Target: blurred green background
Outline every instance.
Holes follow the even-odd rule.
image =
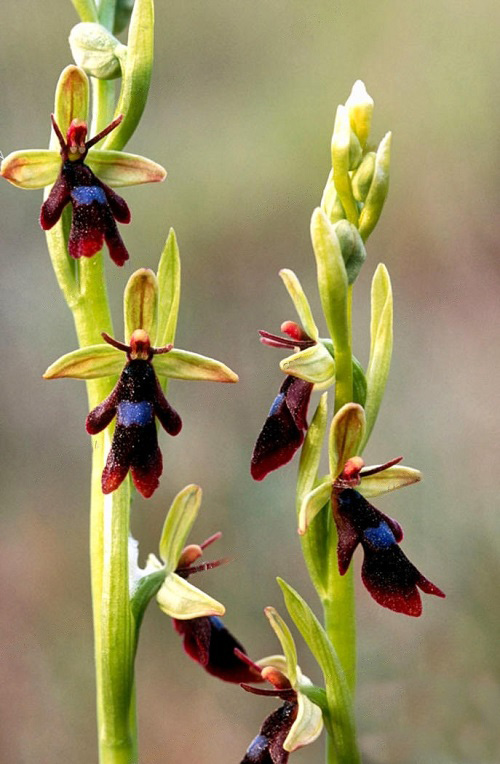
[[[285,611],[274,576],[280,574],[316,604],[301,563],[293,510],[296,462],[255,485],[247,469],[253,443],[280,383],[279,352],[259,345],[257,329],[277,331],[282,320],[296,317],[277,273],[284,266],[297,271],[319,316],[308,224],[328,174],[330,137],[336,105],[346,100],[355,79],[362,78],[376,103],[373,138],[394,130],[391,190],[382,220],[368,243],[368,260],[355,288],[355,354],[367,361],[370,276],[380,260],[390,268],[395,295],[395,355],[386,398],[366,457],[371,463],[399,456],[425,472],[425,483],[378,501],[379,507],[404,523],[407,556],[447,593],[447,600],[425,597],[423,618],[415,620],[380,609],[359,585],[359,685],[357,708],[364,761],[370,764],[487,764],[500,762],[499,726],[500,518],[498,510],[499,310],[500,271],[495,237],[498,202],[498,37],[500,6],[496,0],[351,1],[311,0],[157,0],[156,59],[152,89],[144,120],[128,148],[165,164],[170,174],[164,186],[124,189],[133,213],[133,224],[122,231],[133,258],[121,271],[108,262],[117,334],[121,333],[121,293],[134,267],[155,266],[169,226],[174,225],[181,246],[183,285],[178,345],[223,359],[241,375],[238,387],[172,382],[169,398],[184,420],[183,433],[175,440],[162,436],[166,474],[152,500],[135,500],[132,528],[141,545],[141,558],[155,548],[166,509],[175,493],[189,481],[201,484],[205,498],[193,541],[222,529],[224,537],[213,554],[235,556],[232,565],[207,573],[201,585],[227,604],[226,622],[255,658],[278,648],[262,611],[270,603]],[[4,182],[0,184],[1,225],[2,517],[0,560],[2,597],[0,758],[4,764],[86,764],[95,761],[94,691],[88,555],[88,478],[91,445],[83,427],[86,405],[83,382],[42,382],[41,374],[50,362],[76,346],[72,322],[55,283],[37,217],[42,194],[22,192]],[[145,620],[137,662],[141,764],[187,761],[237,763],[273,703],[212,679],[185,656],[169,621],[153,604]],[[77,19],[69,0],[3,3],[0,30],[1,103],[0,148],[4,152],[47,144],[55,83],[70,57],[66,36]],[[322,761],[322,741],[293,755],[294,764]],[[298,636],[302,667],[319,681]]]

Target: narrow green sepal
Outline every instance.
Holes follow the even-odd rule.
[[[324,388],[333,384],[335,380],[335,363],[332,357],[322,343],[319,342],[314,345],[285,358],[280,363],[281,370],[285,373],[312,383],[318,386],[318,389]]]
[[[198,485],[190,484],[180,491],[173,500],[163,526],[159,548],[160,557],[165,564],[167,572],[175,571],[177,566],[188,535],[196,519],[201,504],[202,490]]]
[[[366,498],[373,498],[378,496],[418,482],[422,479],[422,474],[419,470],[401,465],[396,465],[376,474],[363,477],[361,474],[361,484],[355,489]],[[371,469],[370,466],[365,469]]]
[[[11,153],[1,162],[0,175],[17,187],[28,190],[40,189],[53,183],[56,179],[61,167],[61,160],[59,152],[48,150],[22,150]]]
[[[64,136],[67,132],[69,126],[73,119],[79,119],[87,122],[89,109],[89,80],[83,69],[73,65],[69,65],[61,72],[56,88],[54,114],[55,120]],[[60,152],[59,140],[52,129],[49,148]]]
[[[69,36],[69,44],[75,63],[89,75],[99,79],[105,80],[116,79],[122,75],[122,62],[124,65],[126,58],[126,47],[101,24],[92,22],[81,22],[73,27]]]
[[[150,86],[153,62],[154,34],[154,7],[153,0],[135,0],[131,18],[127,43],[127,53],[126,62],[124,66],[120,93],[115,112],[115,117],[123,113],[124,117],[119,127],[107,136],[103,148],[120,150],[124,147],[134,132],[139,122],[145,107]]]
[[[359,453],[360,446],[363,441],[366,427],[365,411],[358,403],[347,403],[334,416],[331,424],[329,442],[329,459],[331,482],[335,480],[342,471],[346,461]]]
[[[371,130],[371,124],[374,106],[374,102],[367,92],[364,84],[361,80],[357,80],[354,84],[350,94],[345,105],[349,118],[351,128],[356,135],[360,143],[361,147],[365,146]]]
[[[353,194],[349,172],[351,168],[351,139],[352,133],[348,113],[345,106],[339,105],[337,109],[331,146],[333,174],[333,179],[339,198],[348,220],[355,225],[358,226],[358,208]]]
[[[102,377],[118,375],[122,370],[124,365],[124,354],[120,350],[103,343],[104,344],[86,346],[63,356],[49,366],[43,375],[44,379],[71,378],[88,380]]]
[[[299,512],[298,523],[298,532],[300,536],[306,534],[310,524],[316,516],[330,500],[332,489],[332,478],[329,476],[323,480],[312,490],[304,496]]]
[[[336,349],[348,347],[349,343],[349,327],[347,311],[348,293],[348,283],[346,270],[339,241],[332,225],[321,208],[316,208],[311,218],[311,237],[316,260],[318,287],[321,301],[328,328]]]
[[[287,625],[274,607],[266,607],[264,611],[282,647],[286,662],[286,669],[285,674],[294,688],[297,681],[297,653],[294,641],[291,633]]]
[[[313,317],[310,305],[300,282],[295,273],[289,269],[280,269],[279,274],[287,290],[289,295],[293,302],[303,328],[310,338],[316,341],[318,340],[319,333]]]
[[[87,155],[86,162],[97,176],[104,182],[113,187],[120,187],[164,181],[167,175],[166,170],[159,164],[145,157],[119,151],[100,149],[91,149]]]
[[[322,210],[324,211],[329,220],[333,223],[346,218],[346,215],[336,190],[333,178],[333,169],[331,169],[322,196],[320,205]]]
[[[184,620],[214,615],[222,616],[225,612],[224,606],[220,603],[194,586],[185,579],[172,572],[167,575],[157,595],[157,601],[162,611],[172,618]]]
[[[362,239],[356,227],[346,220],[342,220],[333,225],[333,227],[339,241],[346,269],[348,284],[353,284],[357,277],[366,258],[366,250]]]
[[[328,394],[324,393],[321,398],[307,432],[301,451],[298,473],[297,486],[297,512],[299,512],[304,496],[311,491],[317,478],[323,442],[326,430],[328,407]]]
[[[376,153],[375,167],[371,184],[366,199],[365,204],[359,218],[359,232],[365,242],[378,222],[388,193],[389,185],[390,160],[391,140],[392,134],[388,132],[380,143]]]
[[[160,258],[157,275],[159,291],[158,324],[156,343],[159,347],[174,343],[177,323],[180,299],[181,264],[179,250],[174,229],[171,227]]]
[[[324,676],[328,709],[327,716],[328,720],[327,725],[333,732],[333,738],[339,764],[358,764],[360,760],[356,742],[355,723],[353,713],[351,696],[343,669],[336,651],[322,626],[310,608],[300,595],[288,584],[283,579],[277,578],[278,582],[282,590],[288,612],[318,663]]]
[[[151,339],[156,336],[158,303],[158,284],[154,272],[149,269],[143,268],[134,272],[127,283],[124,293],[124,315],[125,341],[129,342],[132,333],[138,329],[143,329]]]
[[[297,716],[283,744],[283,748],[288,752],[292,752],[312,743],[318,738],[323,729],[323,717],[321,708],[310,699],[307,695],[303,693],[303,688],[309,686],[313,686],[309,678],[302,674],[298,668],[297,673],[297,693],[298,707]]]
[[[221,362],[208,357],[174,347],[169,353],[154,356],[153,365],[158,375],[176,379],[220,382],[225,383],[233,383],[238,382],[238,375]]]
[[[357,169],[352,178],[352,183],[353,193],[356,200],[363,203],[365,202],[372,182],[375,168],[376,156],[376,152],[368,152],[363,159],[360,165]]]
[[[366,420],[366,430],[363,445],[367,442],[376,420],[383,397],[390,367],[393,343],[393,300],[391,283],[389,274],[385,265],[379,264],[373,277],[371,291],[371,324],[370,328],[371,340],[369,363],[366,372],[367,391],[365,408]]]

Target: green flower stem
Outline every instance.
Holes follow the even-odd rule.
[[[91,77],[92,87],[92,122],[89,135],[94,136],[107,126],[113,119],[115,93],[114,92],[114,82],[109,80],[101,80]],[[97,144],[99,148],[102,144]]]
[[[352,349],[352,284],[347,289],[347,337],[341,346],[338,342],[335,346],[336,375],[335,380],[335,413],[345,404],[352,401],[353,397]]]

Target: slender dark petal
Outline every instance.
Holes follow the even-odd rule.
[[[307,428],[307,409],[313,384],[287,375],[271,408],[255,446],[251,462],[251,475],[256,480],[261,480],[271,471],[280,467],[290,461],[304,440],[304,432]]]
[[[61,172],[54,184],[47,198],[41,207],[40,216],[40,224],[43,230],[50,230],[57,222],[60,218],[63,210],[70,200],[70,193],[71,189],[62,172]]]
[[[238,683],[245,682],[260,682],[262,678],[259,672],[236,655],[235,648],[245,653],[244,648],[229,631],[224,625],[220,618],[213,616],[208,616],[186,620],[174,620],[174,626],[177,632],[183,636],[183,643],[186,653],[209,673],[225,681]]]
[[[285,702],[282,706],[268,716],[263,723],[259,734],[251,743],[241,764],[287,764],[289,756],[288,752],[284,750],[283,745],[297,715],[298,706],[296,702]]]

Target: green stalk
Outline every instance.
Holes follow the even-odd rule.
[[[343,577],[339,575],[336,558],[337,536],[335,524],[330,516],[328,526],[328,548],[333,551],[329,558],[327,591],[322,600],[325,629],[340,659],[351,695],[354,699],[356,680],[356,632],[353,565]],[[347,338],[345,343],[335,345],[336,372],[335,395],[335,413],[344,405],[353,400],[352,355],[352,284],[347,290]],[[338,759],[334,742],[327,733],[326,754],[326,764],[337,764]]]

